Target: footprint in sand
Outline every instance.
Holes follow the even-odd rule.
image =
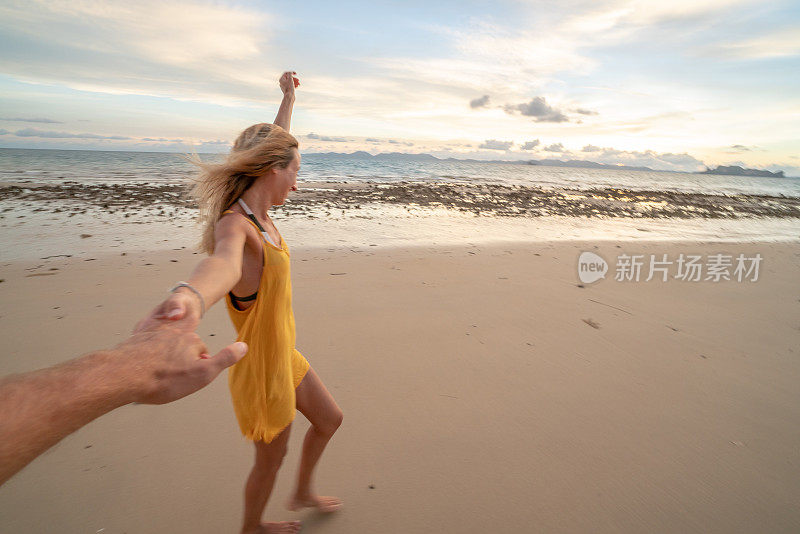
[[[599,329],[600,327],[601,326],[590,318],[588,319],[582,319],[583,322],[596,329]]]

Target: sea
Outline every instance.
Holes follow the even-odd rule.
[[[751,177],[621,169],[542,166],[523,163],[505,163],[455,160],[441,160],[419,161],[402,155],[373,157],[308,153],[303,155],[298,181],[372,182],[385,183],[402,181],[423,182],[493,184],[581,189],[617,188],[714,194],[758,194],[800,197],[800,178]],[[61,150],[0,149],[0,181],[25,181],[54,184],[69,181],[84,183],[181,183],[190,179],[196,168],[181,154],[148,152],[129,152]],[[221,161],[224,154],[199,154],[203,161]]]

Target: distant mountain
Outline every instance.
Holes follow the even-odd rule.
[[[379,153],[374,156],[375,159],[404,159],[414,161],[441,161],[441,159],[429,154],[413,154],[405,153],[393,152],[391,153]]]
[[[653,169],[647,167],[619,165],[613,164],[604,164],[583,160],[573,160],[565,161],[550,159],[544,160],[529,160],[527,164],[535,165],[565,167],[596,168],[626,170],[648,171],[653,172]]]
[[[371,159],[375,156],[365,151],[358,151],[351,153],[341,153],[333,152],[319,153],[315,153],[303,154],[303,158],[310,157],[314,157],[323,156],[333,158],[361,159]]]
[[[354,159],[400,160],[421,162],[444,161],[450,161],[484,163],[520,164],[563,167],[596,168],[647,171],[654,171],[647,167],[638,167],[598,163],[589,161],[579,160],[562,161],[553,159],[539,160],[485,160],[453,158],[438,158],[429,154],[419,154],[394,152],[390,153],[380,153],[373,156],[364,150],[351,153],[339,153],[333,152],[304,154],[304,157],[324,156],[329,158]]]
[[[714,169],[707,168],[705,171],[698,172],[698,174],[707,174],[724,175],[743,176],[772,177],[777,177],[784,178],[784,171],[779,171],[773,172],[765,170],[750,169],[737,166],[719,166]]]
[[[329,152],[323,153],[304,153],[302,157],[311,157],[324,156],[329,158],[354,159],[376,159],[380,160],[389,159],[401,159],[409,161],[443,161],[429,154],[401,153],[397,152],[387,153],[381,153],[373,155],[365,151],[356,151],[358,152],[346,153]]]

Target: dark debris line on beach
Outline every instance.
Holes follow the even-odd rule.
[[[719,195],[662,191],[641,191],[613,188],[577,190],[517,186],[399,182],[394,184],[360,183],[335,183],[315,184],[305,189],[301,187],[279,211],[288,214],[300,214],[321,209],[358,209],[370,205],[397,205],[420,208],[443,208],[480,215],[526,217],[557,215],[589,217],[668,218],[722,218],[765,217],[800,218],[800,198],[763,195]],[[72,203],[73,208],[93,208],[110,213],[122,210],[149,208],[197,208],[188,196],[188,186],[181,184],[81,184],[74,181],[50,185],[0,185],[0,200],[24,201],[28,203],[54,201]],[[51,211],[60,212],[62,208],[56,207]]]

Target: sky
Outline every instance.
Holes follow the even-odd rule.
[[[577,159],[688,172],[722,164],[800,173],[800,3],[795,1],[709,0],[621,0],[380,2],[186,1],[2,0],[0,12],[0,147],[111,150],[225,152],[241,130],[253,123],[273,121],[282,95],[277,80],[284,70],[295,70],[300,80],[292,126],[304,153],[353,151],[427,153],[440,157],[518,160]]]

